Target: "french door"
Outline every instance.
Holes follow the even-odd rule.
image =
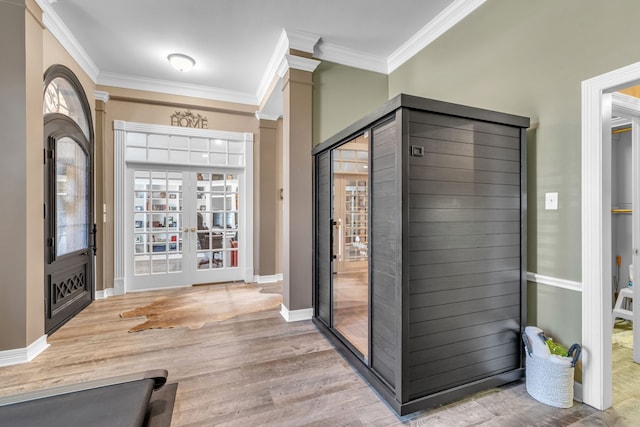
[[[173,168],[168,166],[130,165],[127,174],[129,232],[127,245],[131,255],[127,257],[127,290],[148,289],[237,280],[243,280],[244,249],[239,243],[244,232],[243,215],[244,194],[241,190],[244,184],[244,174],[236,170],[203,167]]]

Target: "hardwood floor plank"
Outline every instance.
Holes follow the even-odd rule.
[[[159,297],[176,295],[183,289],[124,295],[96,301],[48,339],[50,347],[30,363],[0,368],[0,396],[158,368],[169,369],[169,382],[179,382],[174,411],[172,426],[332,426],[465,426],[469,425],[506,426],[543,425],[602,426],[640,426],[640,366],[631,360],[631,349],[614,346],[614,407],[603,413],[577,402],[571,409],[559,409],[540,404],[528,395],[523,382],[492,389],[445,406],[398,417],[339,354],[310,321],[285,322],[276,308],[243,315],[220,322],[207,323],[200,329],[176,328],[128,333],[133,319],[121,319],[118,313],[148,303]],[[278,291],[278,286],[270,286],[268,292]]]

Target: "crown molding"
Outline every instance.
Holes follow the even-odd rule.
[[[265,120],[276,121],[282,116],[279,114],[271,114],[258,111],[255,114],[256,119],[261,120]]]
[[[257,90],[256,97],[261,103],[266,95],[273,80],[276,75],[282,59],[287,52],[289,44],[286,31],[283,29],[276,45],[266,68]]]
[[[288,40],[289,45],[289,49],[292,49],[313,54],[314,52],[314,48],[320,39],[320,36],[309,33],[293,31],[288,32],[284,30],[286,36]]]
[[[81,45],[68,28],[62,21],[52,7],[50,3],[55,3],[55,0],[36,0],[36,2],[43,12],[43,24],[78,64],[91,80],[95,83],[100,70],[95,63]]]
[[[446,8],[425,26],[390,55],[387,60],[387,73],[390,73],[399,67],[463,19],[483,4],[487,0],[456,0]]]
[[[288,54],[289,49],[293,49],[313,54],[314,52],[314,47],[320,39],[320,36],[308,33],[291,31],[289,32],[283,29],[266,68],[257,90],[256,97],[260,103],[267,96],[269,96],[268,92],[272,82],[276,76],[282,77],[280,71],[282,67],[282,63],[284,59]]]
[[[320,42],[316,47],[314,56],[319,59],[333,62],[352,67],[380,73],[387,74],[387,59],[337,45],[328,43]]]
[[[109,93],[105,91],[94,90],[93,92],[95,100],[97,101],[101,101],[107,103],[109,100]]]
[[[285,54],[277,70],[277,74],[281,79],[289,69],[293,69],[305,71],[312,72],[320,65],[321,61],[309,58],[306,58],[293,55]]]
[[[257,98],[252,94],[207,86],[189,84],[179,82],[155,79],[150,79],[134,76],[111,73],[99,73],[97,84],[139,90],[163,93],[196,98],[214,100],[251,105],[258,105]]]

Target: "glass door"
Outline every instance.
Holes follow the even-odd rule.
[[[333,328],[349,342],[366,360],[368,356],[369,336],[369,295],[368,246],[368,198],[369,194],[368,159],[368,138],[363,135],[332,151],[333,171],[333,208],[332,213],[333,223],[333,289],[332,293],[333,303]]]
[[[160,169],[136,169],[132,171],[133,177],[132,195],[133,209],[131,213],[133,229],[131,244],[133,251],[131,271],[135,280],[132,284],[134,288],[157,284],[178,286],[188,282],[188,274],[186,270],[185,259],[188,255],[188,246],[185,241],[185,236],[188,231],[185,224],[184,207],[185,172],[176,170]]]
[[[240,230],[239,215],[240,200],[239,185],[240,176],[238,173],[210,172],[203,171],[195,173],[196,181],[195,218],[196,232],[194,268],[196,272],[194,280],[198,283],[204,283],[212,281],[234,280],[239,273],[239,245],[238,234]]]

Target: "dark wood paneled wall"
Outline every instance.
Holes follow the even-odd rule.
[[[409,146],[422,147],[424,156],[409,156],[408,193],[408,258],[409,314],[407,383],[409,399],[413,399],[521,367],[519,337],[521,304],[520,261],[520,196],[520,128],[425,112],[411,111],[407,129]],[[410,147],[405,147],[404,153],[410,153]]]
[[[400,321],[400,290],[402,286],[401,267],[401,178],[399,167],[399,151],[398,136],[400,131],[397,119],[374,127],[371,131],[371,170],[370,174],[371,186],[370,260],[371,276],[371,352],[370,359],[372,369],[393,387],[396,385],[397,363],[399,359]]]

